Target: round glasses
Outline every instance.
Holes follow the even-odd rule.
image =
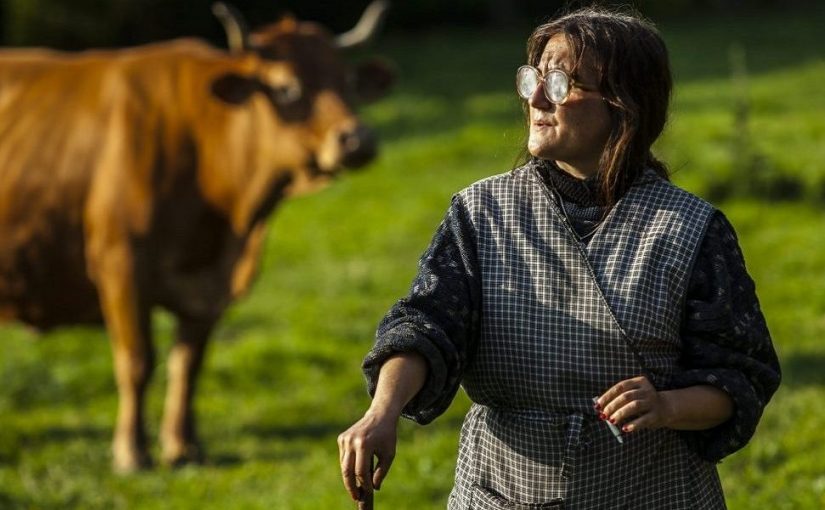
[[[527,100],[534,94],[539,84],[543,84],[544,96],[553,104],[560,105],[564,103],[568,98],[573,87],[577,87],[583,90],[595,90],[593,89],[584,87],[572,79],[564,70],[557,68],[549,70],[546,74],[542,76],[539,70],[532,66],[525,65],[518,68],[516,76],[516,88],[520,97]]]

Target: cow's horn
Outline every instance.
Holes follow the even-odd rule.
[[[365,10],[360,19],[352,29],[336,37],[336,46],[341,49],[347,49],[366,44],[378,31],[385,18],[387,11],[389,7],[389,3],[383,0],[376,0],[369,5]]]
[[[234,53],[243,51],[249,48],[248,37],[248,30],[247,25],[243,16],[234,6],[221,2],[215,2],[212,6],[212,11],[222,24],[226,33],[229,50]]]

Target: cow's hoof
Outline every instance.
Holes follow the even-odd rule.
[[[152,459],[147,453],[135,454],[119,454],[115,453],[112,464],[113,470],[116,474],[125,475],[136,473],[148,469],[152,467]]]
[[[204,461],[204,455],[203,450],[199,444],[195,443],[189,443],[177,448],[168,448],[164,450],[162,457],[163,464],[170,467],[181,467],[188,464],[202,464]]]

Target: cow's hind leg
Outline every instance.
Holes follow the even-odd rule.
[[[215,321],[211,320],[202,320],[180,319],[178,323],[178,336],[170,352],[168,360],[168,385],[161,431],[162,457],[165,464],[175,465],[202,461],[202,450],[197,438],[194,414],[192,408],[192,404],[197,378],[203,359],[206,343]]]

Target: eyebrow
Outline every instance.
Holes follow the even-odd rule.
[[[546,73],[548,70],[555,69],[561,69],[568,73],[570,77],[576,80],[581,80],[582,78],[580,71],[583,67],[587,65],[583,58],[577,63],[572,56],[568,56],[568,57],[559,61],[555,62],[553,67],[550,67],[550,63],[549,59],[542,64],[541,58],[537,67],[542,73]],[[597,82],[600,78],[600,72],[594,67],[592,67]]]
[[[550,71],[556,69],[560,69],[570,76],[574,81],[579,81],[581,77],[580,77],[579,73],[574,71],[570,67],[572,66],[558,65],[558,63],[552,67],[547,64],[543,66],[538,68],[541,73],[545,75]]]
[[[540,59],[538,68],[543,72],[545,72],[550,69],[561,69],[570,74],[573,66],[568,64],[570,64],[569,59],[564,59],[561,61],[556,61],[551,68],[550,63],[550,59],[542,63],[542,59]]]

